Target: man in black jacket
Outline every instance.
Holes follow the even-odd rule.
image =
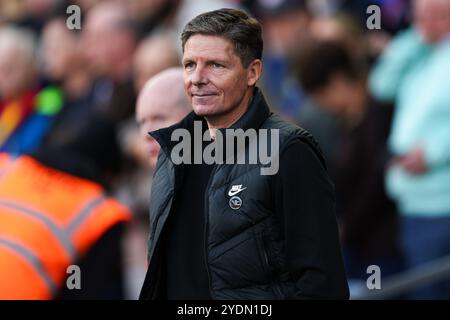
[[[199,15],[186,25],[182,37],[185,89],[194,111],[176,125],[150,133],[162,145],[153,181],[150,209],[151,226],[148,257],[149,266],[140,299],[255,299],[348,298],[348,288],[342,261],[335,215],[335,201],[333,184],[328,177],[324,160],[317,144],[311,135],[304,130],[283,120],[271,113],[256,83],[262,72],[262,48],[261,25],[240,10],[222,9]],[[254,139],[246,139],[245,148],[231,148],[236,151],[230,158],[227,150],[226,161],[195,161],[198,149],[204,153],[215,143],[215,155],[227,149],[221,144],[234,140],[228,135],[228,129],[247,133],[253,130],[275,132],[270,141],[271,158],[280,162],[274,173],[264,174],[262,169],[268,164],[248,161],[256,149],[260,156],[262,145],[269,143],[266,135],[260,134]],[[194,138],[200,124],[204,136],[213,138],[193,145],[192,149],[183,150],[182,162],[176,157],[179,146],[174,138],[184,131]],[[229,161],[244,154],[244,162]],[[194,165],[189,159],[194,154]]]

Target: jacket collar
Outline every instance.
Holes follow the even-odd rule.
[[[255,86],[252,99],[244,115],[229,128],[234,129],[243,129],[244,131],[251,128],[258,129],[262,124],[271,114],[270,110],[262,93],[258,87]],[[202,121],[203,127],[205,130],[207,127],[207,121],[202,117],[197,115],[193,112],[191,112],[179,122],[171,126],[150,132],[149,133],[152,137],[156,139],[165,153],[169,155],[173,147],[179,142],[171,140],[172,132],[178,129],[186,129],[193,134],[194,126],[194,121]],[[224,130],[227,128],[219,129],[220,131]]]

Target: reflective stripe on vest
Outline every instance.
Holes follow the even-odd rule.
[[[64,283],[67,267],[77,261],[108,229],[118,222],[127,221],[131,218],[130,212],[116,201],[106,196],[99,185],[43,166],[32,158],[21,156],[12,165],[5,160],[9,167],[0,180],[0,299],[50,299]],[[34,190],[35,183],[44,183],[45,190]],[[65,203],[54,204],[59,200]],[[53,194],[55,199],[49,199]]]
[[[52,295],[55,295],[57,291],[57,285],[53,281],[46,271],[39,258],[37,257],[31,252],[26,248],[15,242],[0,237],[0,246],[4,246],[9,249],[15,253],[33,267],[34,270],[45,283],[49,290]]]
[[[96,206],[106,199],[106,195],[102,195],[94,199],[76,215],[74,220],[64,229],[62,229],[55,224],[50,218],[34,209],[28,208],[16,203],[11,202],[0,198],[0,207],[5,207],[13,209],[19,214],[23,214],[37,220],[45,225],[48,229],[58,240],[62,245],[73,261],[77,259],[76,251],[70,239],[74,232],[81,224],[93,211]]]

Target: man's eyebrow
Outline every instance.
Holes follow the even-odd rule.
[[[214,63],[227,64],[229,63],[229,61],[225,59],[221,58],[215,58],[213,59],[209,59],[205,60],[205,63],[208,64]],[[182,64],[184,64],[188,62],[194,62],[194,58],[188,57],[182,59]]]
[[[230,63],[226,60],[220,59],[210,59],[206,61],[206,62],[210,64],[210,63],[214,63],[225,64],[223,65]]]

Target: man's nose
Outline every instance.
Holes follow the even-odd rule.
[[[202,85],[207,83],[208,82],[207,78],[206,73],[203,67],[199,66],[198,66],[192,71],[191,76],[191,83],[194,85]]]

